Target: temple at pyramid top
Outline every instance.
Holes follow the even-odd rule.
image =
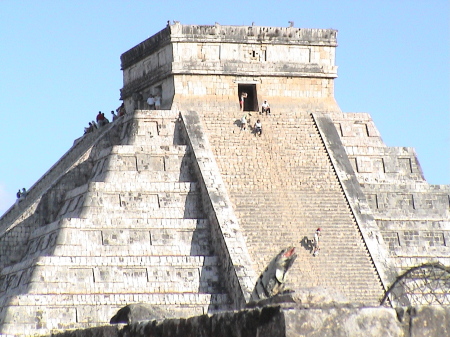
[[[291,27],[237,26],[224,26],[217,24],[211,26],[185,25],[175,22],[121,55],[121,65],[123,72],[123,86],[121,96],[128,112],[138,108],[146,108],[145,102],[150,95],[161,95],[161,107],[167,109],[180,100],[188,100],[196,96],[201,96],[203,102],[208,101],[208,96],[213,96],[220,100],[225,98],[237,103],[241,93],[246,92],[245,110],[256,111],[265,99],[275,96],[295,99],[316,98],[321,99],[333,97],[333,79],[337,77],[337,68],[335,64],[335,54],[337,31],[330,29],[303,29]]]

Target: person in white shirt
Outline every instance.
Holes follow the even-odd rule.
[[[112,121],[114,121],[119,117],[113,112],[115,111],[111,111],[112,117]]]
[[[314,245],[313,256],[317,256],[320,250],[320,242],[321,232],[321,228],[317,228],[317,229],[314,235]]]
[[[264,100],[263,104],[262,105],[262,114],[266,113],[266,115],[270,114],[270,107],[267,101],[268,100]]]
[[[153,96],[154,95],[150,95],[147,100],[147,104],[149,105],[150,109],[150,110],[154,110],[155,108],[155,100]]]
[[[247,124],[247,114],[245,114],[241,119],[241,130],[246,130]]]
[[[160,109],[161,105],[161,97],[159,94],[154,97],[155,103],[155,109],[158,110]]]

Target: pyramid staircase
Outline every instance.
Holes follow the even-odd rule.
[[[191,316],[230,308],[230,299],[221,281],[218,258],[212,249],[209,222],[203,211],[199,186],[193,173],[191,154],[178,132],[177,114],[171,111],[137,111],[132,115],[127,115],[108,126],[108,130],[92,138],[91,147],[87,146],[83,163],[77,163],[89,168],[83,181],[59,198],[53,221],[36,225],[22,242],[23,248],[19,261],[3,267],[0,276],[0,332],[8,334],[48,333],[56,329],[84,328],[106,324],[118,309],[130,303],[143,302],[163,307],[168,316]],[[45,195],[64,189],[66,182],[63,177]],[[19,220],[4,233],[20,232],[22,226]],[[46,197],[27,206],[36,210]]]
[[[236,213],[239,219],[257,274],[261,273],[269,261],[282,249],[288,246],[297,246],[298,257],[288,276],[288,287],[295,289],[314,287],[321,287],[343,295],[352,302],[377,305],[383,294],[383,286],[372,259],[341,186],[311,113],[301,109],[273,109],[271,116],[261,115],[257,112],[251,112],[249,126],[253,125],[258,118],[262,120],[263,132],[261,137],[253,134],[251,130],[241,131],[238,122],[242,113],[234,109],[223,109],[213,114],[205,110],[202,115],[212,147]],[[322,227],[322,248],[318,257],[313,257],[311,240],[317,227]],[[272,97],[271,104],[275,108],[278,102]]]

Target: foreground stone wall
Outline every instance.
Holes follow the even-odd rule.
[[[288,307],[274,306],[234,312],[228,312],[212,315],[205,315],[183,319],[173,319],[160,322],[145,321],[127,326],[108,326],[92,329],[72,331],[54,335],[54,337],[89,337],[93,336],[130,337],[182,337],[193,336],[216,337],[253,337],[266,336],[277,337],[298,336],[369,337],[441,337],[450,335],[450,308],[434,307],[419,307],[401,308],[397,310],[379,307],[363,307],[359,308],[347,307],[315,308],[305,309],[298,305]]]

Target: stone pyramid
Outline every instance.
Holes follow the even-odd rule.
[[[414,148],[387,148],[368,113],[342,113],[334,97],[336,31],[272,27],[196,26],[174,23],[123,54],[121,58],[125,81],[120,95],[127,113],[119,119],[77,140],[72,147],[30,190],[27,198],[11,208],[0,219],[0,333],[21,335],[42,334],[73,328],[85,328],[108,324],[113,314],[126,304],[144,302],[159,307],[166,317],[183,317],[241,308],[248,302],[257,277],[280,250],[288,246],[297,246],[298,257],[289,275],[287,286],[299,293],[304,289],[320,287],[346,298],[348,302],[376,306],[389,288],[403,271],[426,262],[439,262],[449,266],[450,186],[430,185],[424,180]],[[319,226],[323,233],[320,255],[312,256],[311,239]],[[157,110],[145,103],[150,94],[161,95],[161,107]],[[261,114],[260,105],[264,98],[271,102],[271,114]],[[251,128],[258,118],[262,121],[263,133],[259,138]],[[238,120],[247,113],[250,128],[242,131]],[[239,98],[244,91],[248,94],[244,106],[240,107]]]

